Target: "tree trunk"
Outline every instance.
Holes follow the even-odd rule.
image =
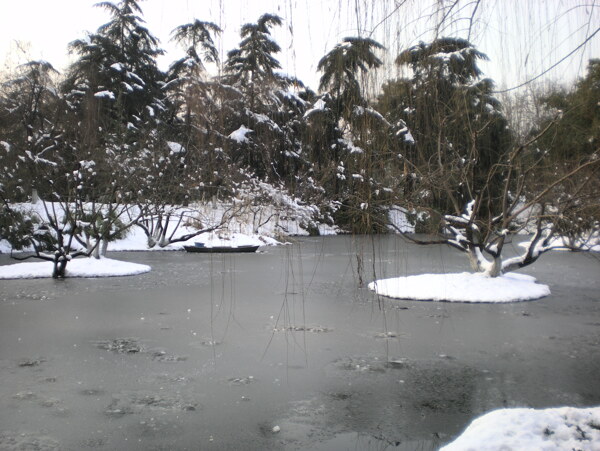
[[[490,277],[497,277],[503,274],[502,265],[502,260],[501,256],[496,257],[490,262],[483,256],[481,252],[474,249],[467,252],[471,267],[473,271],[477,272],[481,272]]]
[[[99,244],[100,252],[99,254],[101,258],[106,256],[106,254],[109,242],[108,239],[104,238],[106,239],[102,239],[100,245]]]
[[[86,236],[86,250],[88,254],[93,254],[94,252],[92,241],[90,237],[88,236]]]
[[[491,264],[487,272],[487,274],[491,277],[497,277],[502,275],[503,274],[502,267],[502,258],[500,257],[496,257]]]
[[[52,278],[57,279],[64,279],[65,277],[65,273],[67,264],[67,260],[65,256],[63,255],[59,255],[61,256],[56,257],[53,263],[54,263],[53,268]]]
[[[153,236],[149,235],[147,237],[147,245],[148,249],[151,249],[155,247],[157,243]]]
[[[480,262],[476,255],[474,251],[468,251],[467,254],[469,259],[470,265],[472,270],[476,272],[482,272],[483,270],[481,267]]]
[[[98,243],[94,248],[92,253],[92,257],[96,259],[100,259],[101,258],[100,249],[100,243]]]

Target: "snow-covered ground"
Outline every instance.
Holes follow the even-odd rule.
[[[550,409],[538,410],[525,408],[496,410],[474,420],[456,440],[444,447],[439,451],[466,451],[535,450],[553,451],[570,450],[600,451],[600,407],[578,409],[569,407]]]
[[[171,208],[169,235],[179,220],[179,215],[183,213],[185,218],[174,234],[174,238],[197,231],[197,227],[210,228],[221,223],[224,217],[229,219],[214,233],[201,234],[187,242],[177,242],[164,247],[156,246],[149,248],[147,238],[141,227],[133,226],[128,229],[124,238],[110,243],[107,251],[182,250],[184,245],[200,241],[208,246],[253,244],[266,245],[278,245],[283,238],[290,236],[306,236],[316,229],[320,235],[333,235],[339,232],[338,228],[319,220],[320,214],[318,207],[304,204],[291,196],[265,183],[260,182],[258,187],[252,189],[262,192],[265,202],[261,204],[254,203],[249,194],[244,194],[244,198],[233,203],[215,202],[197,203],[184,208]],[[42,219],[47,215],[42,201],[34,203],[13,204],[12,208],[21,212],[36,215]],[[57,211],[57,217],[61,218],[62,205],[45,202],[49,211]],[[11,253],[11,247],[7,240],[0,240],[0,253]],[[136,207],[131,207],[129,214],[134,217],[137,211]],[[127,223],[127,219],[123,213],[122,222]]]
[[[409,218],[410,214],[409,211],[402,207],[398,206],[392,206],[389,210],[388,214],[388,218],[390,222],[389,229],[392,233],[396,233],[400,232],[407,233],[415,233],[415,225]],[[412,213],[416,216],[416,213]]]
[[[141,274],[151,270],[151,266],[121,261],[107,258],[96,259],[92,258],[76,258],[69,262],[66,269],[66,277],[74,277],[87,278],[98,277],[125,276]],[[52,277],[53,266],[52,262],[42,261],[36,262],[25,262],[9,265],[0,266],[0,279],[46,278]]]
[[[236,247],[246,245],[271,246],[281,244],[278,240],[265,235],[255,234],[233,233],[226,230],[206,233],[197,236],[186,241],[170,244],[164,247],[156,246],[152,248],[148,248],[146,235],[140,228],[132,227],[126,236],[122,239],[109,243],[108,251],[176,251],[183,250],[183,245],[194,245],[195,242],[202,243],[207,247],[224,246]],[[193,229],[183,227],[178,234],[190,233]]]
[[[238,200],[234,203],[212,202],[195,204],[189,207],[172,209],[168,237],[174,230],[173,239],[195,233],[200,228],[206,229],[222,224],[217,230],[201,234],[184,241],[177,242],[163,246],[156,245],[148,247],[148,238],[143,229],[135,225],[129,227],[122,238],[109,243],[107,251],[150,251],[183,250],[183,245],[192,245],[197,242],[202,243],[207,247],[222,246],[236,247],[246,245],[272,246],[281,244],[281,240],[288,236],[296,236],[309,235],[309,229],[318,230],[321,235],[334,234],[338,232],[337,228],[318,221],[319,211],[317,207],[303,204],[296,199],[275,189],[269,185],[257,187],[265,194],[270,204],[257,205],[247,200]],[[146,265],[143,269],[126,263],[107,259],[83,259],[72,260],[67,266],[67,277],[101,277],[139,274],[150,270]],[[52,263],[35,261],[0,267],[0,279],[50,277],[52,272]],[[16,210],[42,218],[46,217],[46,208],[50,211],[57,211],[58,219],[62,218],[62,205],[40,202],[17,204],[11,206]],[[10,253],[12,248],[6,240],[0,240],[0,253]],[[135,217],[137,207],[132,207],[128,213]],[[179,219],[183,212],[184,220],[178,225]],[[222,218],[228,218],[224,223]]]
[[[590,235],[585,239],[573,241],[565,237],[557,237],[550,242],[548,246],[549,246],[558,251],[568,251],[574,249],[582,251],[595,252],[600,252],[600,236],[598,232]],[[523,242],[518,244],[522,247],[528,246],[529,242]]]
[[[472,303],[501,303],[531,300],[549,295],[550,291],[548,286],[536,283],[535,278],[527,275],[512,273],[493,278],[481,274],[465,273],[450,274],[426,274],[378,280],[369,284],[369,288],[380,295],[394,298],[427,301],[467,302]]]

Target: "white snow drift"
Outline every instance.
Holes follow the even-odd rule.
[[[96,258],[76,258],[69,262],[66,269],[65,277],[93,278],[98,277],[121,276],[135,275],[145,273],[151,270],[150,266],[122,261],[106,258],[94,259]],[[0,266],[0,279],[46,278],[51,278],[53,270],[53,262],[43,261],[41,262],[26,262],[8,265]]]
[[[546,451],[575,450],[595,451],[600,450],[600,407],[578,409],[569,407],[539,410],[525,408],[496,410],[474,420],[456,440],[444,447],[439,451],[471,451],[524,450],[542,450]]]
[[[489,277],[480,273],[457,273],[453,274],[426,274],[378,280],[369,284],[369,288],[380,295],[395,298],[413,300],[481,303],[501,303],[523,301],[537,299],[549,295],[550,291],[549,286],[536,283],[535,278],[522,274],[510,273],[497,277]]]

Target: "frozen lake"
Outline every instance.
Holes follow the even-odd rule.
[[[379,299],[358,284],[380,278],[431,272],[460,272],[468,269],[466,258],[446,247],[411,247],[395,236],[376,237],[336,237],[299,239],[295,245],[265,248],[257,255],[208,255],[177,252],[117,253],[110,257],[153,266],[149,274],[126,278],[0,281],[0,449],[121,450],[334,450],[434,449],[456,437],[474,417],[490,410],[505,407],[599,406],[600,400],[600,263],[597,256],[555,252],[524,271],[550,286],[552,296],[532,302],[499,305],[435,303]],[[12,263],[6,255],[0,255],[0,264]]]

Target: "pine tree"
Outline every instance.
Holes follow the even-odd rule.
[[[144,25],[139,0],[123,0],[118,3],[104,2],[95,5],[110,13],[110,20],[85,38],[74,41],[70,44],[70,51],[78,56],[69,69],[62,87],[67,103],[66,113],[68,117],[66,135],[69,145],[77,155],[76,161],[84,161],[95,169],[90,175],[86,196],[91,199],[106,201],[117,201],[123,205],[136,199],[154,179],[148,177],[154,168],[143,166],[148,155],[163,147],[170,110],[163,88],[165,84],[165,76],[158,68],[156,58],[164,52],[158,47],[159,42]]]
[[[192,119],[192,114],[196,117],[201,116],[201,120],[205,123],[209,123],[209,115],[206,111],[209,94],[208,90],[209,86],[205,63],[219,64],[218,52],[213,39],[213,35],[218,34],[222,31],[216,24],[209,22],[196,21],[176,27],[172,32],[172,40],[186,47],[186,55],[172,63],[169,69],[167,89],[176,100],[180,111],[183,107],[186,126],[189,127]]]
[[[158,69],[156,58],[164,52],[158,46],[158,40],[147,30],[141,17],[142,11],[138,0],[123,0],[117,4],[109,2],[103,2],[95,5],[108,11],[111,16],[111,20],[83,39],[73,41],[70,45],[71,52],[79,56],[70,69],[63,88],[74,111],[87,121],[86,133],[89,139],[98,135],[93,129],[102,129],[101,146],[109,144],[119,149],[134,143],[149,129],[155,126],[160,115],[165,109],[163,94],[161,89],[164,83],[164,74]]]
[[[264,14],[254,23],[248,23],[242,26],[240,33],[242,39],[238,48],[228,52],[227,59],[225,65],[226,83],[240,88],[248,98],[250,110],[254,110],[257,102],[267,100],[271,104],[270,98],[264,99],[268,92],[266,88],[280,81],[274,70],[281,69],[280,63],[273,55],[280,52],[281,48],[271,37],[271,28],[282,25],[282,20],[278,15]]]
[[[219,64],[218,52],[213,38],[222,30],[214,23],[197,20],[190,23],[179,26],[172,31],[172,40],[185,48],[186,55],[172,63],[168,72],[168,82],[165,87],[174,111],[174,117],[170,120],[171,128],[169,135],[170,142],[178,143],[184,151],[179,156],[181,164],[186,169],[184,179],[197,187],[201,178],[205,185],[212,185],[215,180],[215,172],[217,168],[217,161],[215,149],[219,147],[220,109],[216,101],[215,84],[208,76],[206,64]]]
[[[532,128],[531,136],[546,130],[548,131],[536,142],[536,146],[528,149],[527,160],[530,164],[536,164],[535,176],[530,181],[526,189],[532,191],[548,185],[570,173],[580,165],[592,163],[600,158],[600,59],[589,60],[587,74],[570,88],[554,88],[541,97],[542,108],[545,113],[542,120]],[[560,214],[554,221],[555,227],[571,247],[576,247],[577,242],[588,236],[600,233],[600,206],[597,201],[600,188],[600,168],[593,164],[590,169],[579,174],[580,181],[551,192],[555,208],[559,205]],[[580,183],[587,180],[587,183],[579,188]]]
[[[355,106],[365,106],[366,102],[363,89],[361,89],[360,76],[365,74],[371,69],[376,69],[382,65],[382,61],[375,55],[374,50],[383,50],[383,46],[370,38],[352,37],[346,37],[319,61],[317,68],[322,74],[320,80],[319,89],[323,92],[327,91],[335,102],[334,115],[348,120],[351,116]]]
[[[60,98],[55,85],[55,77],[59,74],[50,63],[43,61],[31,61],[19,67],[14,77],[3,84],[0,102],[0,132],[2,137],[0,144],[0,172],[2,180],[0,188],[5,198],[15,202],[27,199],[35,188],[40,195],[49,195],[52,191],[44,181],[58,164],[62,161],[61,149],[64,144],[59,120],[60,116]]]
[[[361,233],[379,230],[383,222],[380,195],[383,191],[382,181],[385,171],[377,170],[386,166],[383,156],[386,152],[391,129],[390,124],[369,105],[362,84],[369,71],[382,66],[382,61],[376,56],[375,51],[384,49],[382,45],[370,38],[346,37],[319,61],[317,69],[321,71],[320,90],[324,93],[306,116],[314,138],[308,143],[319,166],[324,169],[321,175],[322,183],[333,192],[343,206],[338,217],[339,222]]]
[[[501,184],[489,184],[485,176],[511,144],[511,136],[499,102],[492,94],[494,85],[490,79],[480,79],[482,74],[476,62],[488,58],[467,41],[459,38],[441,38],[429,43],[421,43],[400,53],[396,60],[396,65],[409,67],[413,75],[409,78],[403,78],[386,83],[377,103],[388,120],[395,125],[405,141],[401,153],[404,162],[405,194],[413,196],[415,202],[440,207],[443,211],[454,210],[458,215],[469,200],[480,194],[481,189],[488,190],[486,204],[491,210],[499,193],[492,190]],[[496,172],[495,176],[500,182],[501,174]]]
[[[593,59],[588,62],[588,68],[586,76],[577,81],[571,90],[556,88],[544,94],[541,99],[543,109],[546,111],[546,119],[537,125],[536,129],[541,130],[551,123],[558,114],[561,119],[551,126],[550,133],[539,143],[543,150],[551,152],[553,158],[557,161],[562,161],[588,157],[597,151],[600,141],[600,59]]]
[[[271,37],[271,29],[282,24],[282,19],[278,16],[270,14],[263,14],[256,23],[244,24],[241,29],[241,41],[238,48],[230,51],[225,64],[222,89],[226,134],[232,138],[244,135],[243,139],[231,139],[228,145],[233,162],[252,171],[260,178],[270,178],[274,180],[281,180],[291,175],[292,170],[298,162],[299,143],[292,135],[292,131],[300,125],[299,119],[304,111],[305,102],[293,91],[300,91],[304,88],[300,81],[277,72],[282,67],[274,55],[282,49]]]

